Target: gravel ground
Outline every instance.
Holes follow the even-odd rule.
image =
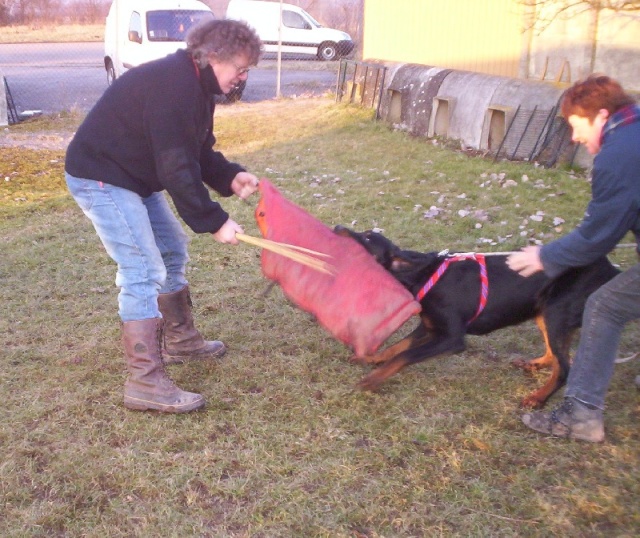
[[[9,127],[4,127],[0,132],[0,147],[22,147],[32,149],[65,150],[72,138],[74,133],[65,133],[49,132],[45,133],[39,132],[10,132]]]

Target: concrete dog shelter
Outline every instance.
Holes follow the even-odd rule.
[[[548,82],[521,79],[414,64],[385,64],[387,71],[380,107],[380,118],[416,136],[441,137],[459,141],[464,148],[490,152],[505,158],[523,160],[535,159],[545,149],[549,149],[551,136],[562,139],[554,141],[558,151],[569,143],[569,133],[559,115],[558,105],[565,88]]]

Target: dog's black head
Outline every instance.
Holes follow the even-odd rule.
[[[339,225],[334,228],[334,232],[339,235],[346,237],[350,237],[355,240],[361,245],[386,269],[392,271],[394,262],[401,254],[401,249],[380,233],[369,230],[362,232],[356,232],[345,227]]]
[[[361,245],[388,271],[409,288],[426,275],[434,271],[443,259],[438,253],[434,252],[423,253],[402,249],[380,233],[369,230],[362,232],[356,232],[345,227],[338,225],[333,229],[336,234],[354,239]]]

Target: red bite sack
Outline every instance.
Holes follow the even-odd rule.
[[[412,316],[420,312],[421,306],[406,289],[381,266],[374,259],[366,250],[353,239],[336,235],[330,228],[282,196],[278,190],[266,179],[260,179],[261,198],[256,209],[255,216],[262,235],[267,239],[309,249],[329,255],[326,261],[333,266],[333,274],[329,275],[273,252],[263,249],[261,261],[263,274],[280,285],[286,296],[300,308],[314,315],[322,326],[337,339],[352,348],[356,356],[363,357],[373,354],[385,340]]]

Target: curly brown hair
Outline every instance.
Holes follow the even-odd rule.
[[[249,59],[249,64],[254,66],[258,63],[262,50],[261,40],[253,29],[242,21],[223,19],[225,20],[211,20],[194,27],[186,37],[187,50],[201,68],[206,67],[210,56],[214,56],[220,61],[227,61],[239,54],[245,54]]]
[[[574,115],[585,117],[592,121],[601,109],[606,109],[611,115],[624,107],[635,103],[634,98],[627,94],[619,83],[610,77],[603,75],[591,75],[584,80],[576,83],[566,91],[562,98],[561,111],[564,118]]]

